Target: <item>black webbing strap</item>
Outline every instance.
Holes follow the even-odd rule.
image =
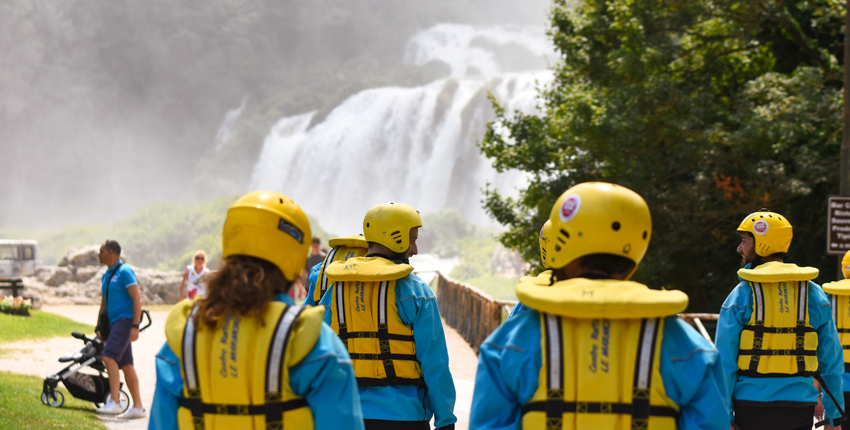
[[[564,373],[563,358],[564,354],[562,336],[563,325],[561,316],[544,314],[547,364],[546,397],[545,403],[546,425],[546,430],[560,430],[563,426],[563,416],[565,404],[564,399]]]
[[[260,405],[248,405],[232,404],[210,403],[204,403],[198,398],[185,398],[181,397],[177,399],[178,401],[178,406],[187,408],[193,411],[198,410],[201,414],[226,415],[281,415],[285,412],[308,406],[306,399],[297,399],[284,402],[277,402]]]
[[[652,379],[652,366],[654,359],[657,337],[657,333],[660,319],[644,319],[641,323],[641,336],[638,345],[637,358],[636,356],[634,371],[633,394],[631,412],[632,417],[631,424],[631,429],[644,429],[648,428],[648,422],[650,414],[650,391]]]
[[[378,303],[378,330],[377,335],[379,343],[380,353],[380,358],[384,367],[387,379],[397,379],[393,361],[394,356],[398,356],[403,360],[416,360],[415,355],[411,357],[397,354],[392,354],[390,348],[390,342],[388,329],[387,312],[387,297],[388,281],[382,281],[379,286]]]
[[[829,396],[840,413],[842,417],[837,420],[839,422],[834,422],[833,425],[840,425],[840,422],[847,420],[847,417],[844,410],[840,407],[834,396],[828,387],[821,375],[819,371],[813,373],[813,377],[820,383],[821,387]],[[825,425],[829,423],[830,420],[825,418],[825,419],[815,424],[815,427],[818,428]]]
[[[560,402],[563,407],[563,413],[595,413],[618,414],[632,415],[633,411],[633,404],[625,403],[585,402]],[[653,416],[677,418],[679,413],[675,408],[664,406],[650,406],[648,410],[648,415]],[[546,405],[542,402],[532,402],[522,406],[522,415],[531,412],[546,412]]]
[[[266,378],[264,399],[266,424],[267,429],[282,429],[285,410],[282,405],[289,402],[283,402],[283,389],[281,385],[282,377],[287,370],[285,359],[292,333],[299,317],[304,310],[305,306],[287,306],[277,321],[269,347],[266,365]]]
[[[354,338],[379,338],[379,332],[365,331],[367,332],[347,332],[347,338],[351,339]],[[403,335],[399,334],[387,333],[387,338],[391,340],[403,341],[414,342],[415,340],[414,336],[410,335]]]
[[[805,334],[807,309],[808,289],[808,281],[801,281],[798,290],[798,313],[795,331],[795,340],[797,369],[797,373],[804,373],[806,370],[805,356],[802,354],[805,350]]]

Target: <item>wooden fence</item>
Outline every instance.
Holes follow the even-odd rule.
[[[480,345],[488,335],[494,331],[503,321],[503,313],[506,314],[517,301],[495,300],[487,294],[468,284],[452,280],[437,272],[436,276],[437,286],[437,300],[440,313],[448,325],[454,328],[472,347],[477,353]]]
[[[436,294],[439,310],[446,323],[457,331],[471,346],[477,353],[480,345],[503,321],[509,311],[517,302],[510,300],[498,300],[470,285],[447,278],[441,273],[437,271],[435,278],[437,290]],[[681,318],[693,326],[705,337],[713,343],[714,328],[717,318],[717,314],[678,314]]]

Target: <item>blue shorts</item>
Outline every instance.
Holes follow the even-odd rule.
[[[102,356],[111,358],[117,362],[119,369],[125,366],[134,364],[131,343],[129,338],[132,327],[132,322],[130,318],[121,318],[110,325],[110,333],[103,350]]]

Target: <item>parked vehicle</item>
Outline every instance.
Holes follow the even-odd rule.
[[[38,242],[34,240],[24,240],[0,239],[0,280],[18,280],[28,274],[33,274],[39,265],[41,264],[38,247]]]

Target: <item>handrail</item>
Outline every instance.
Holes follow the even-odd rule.
[[[437,290],[436,294],[438,306],[441,316],[445,319],[447,324],[456,330],[472,347],[477,353],[480,345],[503,321],[503,314],[507,315],[511,308],[518,303],[514,300],[503,300],[495,299],[473,286],[447,277],[437,270],[435,276]],[[701,335],[713,343],[702,321],[717,321],[719,314],[699,313],[682,313],[677,316],[696,328]]]
[[[448,325],[454,328],[470,345],[476,353],[484,339],[501,324],[503,309],[511,301],[496,300],[485,293],[470,285],[448,278],[438,271],[435,278],[437,282],[437,301],[439,310]]]

